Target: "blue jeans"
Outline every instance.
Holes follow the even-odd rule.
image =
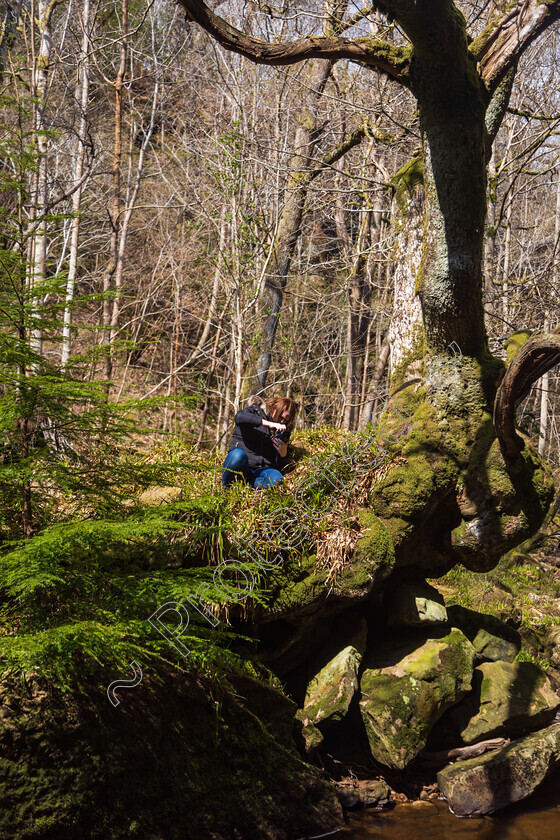
[[[283,482],[283,476],[281,472],[273,468],[264,468],[250,469],[247,454],[240,448],[236,448],[228,452],[223,465],[222,478],[222,484],[225,488],[237,480],[243,480],[250,485],[256,490],[277,486]]]

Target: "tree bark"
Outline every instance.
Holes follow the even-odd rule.
[[[103,343],[106,349],[105,370],[107,397],[113,373],[113,362],[111,342],[113,306],[109,296],[112,286],[113,278],[117,267],[121,206],[122,117],[123,105],[123,88],[126,70],[128,47],[127,31],[128,27],[128,0],[122,0],[122,15],[119,64],[113,85],[115,94],[114,117],[114,139],[112,169],[112,187],[111,208],[109,213],[111,228],[109,251],[109,258],[103,276],[103,289],[104,297],[102,314],[103,322]]]
[[[4,0],[3,5],[3,10],[0,22],[0,82],[2,84],[4,69],[9,50],[13,45],[16,37],[17,27],[20,17],[22,4],[22,0]]]
[[[348,300],[347,329],[347,361],[345,375],[345,401],[343,421],[343,428],[350,430],[356,428],[360,412],[361,384],[365,345],[369,315],[369,284],[367,275],[368,257],[366,253],[370,242],[372,212],[369,208],[362,211],[361,225],[356,245],[356,253],[348,280],[347,294]]]
[[[515,409],[518,403],[528,395],[533,384],[548,371],[560,363],[560,326],[551,333],[546,333],[533,337],[526,342],[508,367],[496,396],[494,412],[494,423],[503,456],[507,464],[515,464],[525,446],[525,441],[515,430]]]
[[[61,368],[65,369],[69,361],[71,350],[72,322],[72,312],[77,271],[80,228],[80,213],[83,185],[82,181],[86,154],[87,134],[87,113],[89,98],[89,54],[90,32],[90,0],[84,0],[82,16],[83,36],[76,83],[76,99],[80,112],[74,159],[74,183],[77,187],[72,196],[72,211],[73,215],[71,231],[71,239],[66,290],[66,303],[63,316],[63,324],[61,358]]]
[[[32,233],[29,239],[29,273],[28,282],[29,288],[34,290],[35,299],[35,315],[38,316],[41,303],[41,297],[44,293],[41,288],[45,278],[48,238],[46,217],[48,206],[48,151],[49,147],[48,126],[46,116],[46,98],[52,51],[54,45],[51,28],[53,12],[59,0],[38,0],[36,23],[38,27],[39,49],[33,67],[33,77],[32,84],[35,101],[34,123],[37,162],[32,192],[33,198],[31,210],[30,228]],[[42,355],[43,334],[41,326],[35,326],[31,333],[30,345],[38,360]],[[35,34],[32,30],[32,42]]]

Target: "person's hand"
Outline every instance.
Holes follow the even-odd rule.
[[[277,423],[272,421],[270,421],[263,419],[262,421],[262,425],[281,432],[286,430],[286,425],[281,423]]]
[[[273,443],[277,450],[281,458],[286,458],[288,450],[288,444],[278,439],[273,439]]]

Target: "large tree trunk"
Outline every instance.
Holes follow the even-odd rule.
[[[493,130],[489,136],[488,107],[491,101],[473,64],[459,44],[465,33],[459,18],[456,25],[447,26],[445,46],[438,42],[438,53],[418,47],[412,87],[418,99],[423,143],[421,156],[404,167],[395,178],[396,229],[395,310],[391,326],[391,389],[408,384],[396,399],[414,419],[414,430],[394,450],[405,456],[406,463],[393,465],[386,478],[375,486],[374,510],[392,531],[398,567],[422,569],[425,574],[439,575],[459,562],[479,572],[494,567],[502,554],[529,536],[542,522],[553,491],[549,474],[537,468],[537,454],[527,447],[505,462],[492,425],[493,404],[504,365],[489,355],[485,331],[482,294],[482,264],[486,198],[486,166]],[[388,426],[399,422],[397,413]]]
[[[485,120],[486,104],[483,97],[483,86],[474,65],[457,43],[465,39],[464,27],[458,24],[454,29],[448,28],[448,52],[440,49],[436,58],[430,49],[425,56],[420,56],[413,86],[418,97],[423,138],[424,178],[426,200],[422,262],[417,279],[417,287],[421,302],[428,349],[435,352],[442,352],[455,340],[465,355],[476,357],[485,352],[487,347],[484,325],[482,301],[482,265],[483,237],[486,208],[486,151]],[[462,53],[465,60],[458,62],[456,57]]]

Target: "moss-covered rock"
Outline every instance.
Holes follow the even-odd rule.
[[[309,684],[306,693],[303,710],[312,723],[326,725],[341,720],[346,714],[353,698],[358,688],[358,672],[362,655],[354,646],[347,646],[340,651],[326,666],[319,671]]]
[[[560,706],[560,699],[553,689],[545,673],[535,664],[528,662],[486,662],[474,670],[472,692],[448,714],[448,718],[455,726],[465,744],[470,744],[496,736],[515,736],[527,731],[534,731],[551,722]]]
[[[387,616],[387,625],[392,626],[424,626],[445,623],[447,619],[447,613],[443,598],[439,592],[425,581],[420,580],[400,583],[393,587],[383,601]]]
[[[295,716],[296,726],[296,736],[300,741],[304,753],[308,755],[312,755],[323,741],[323,734],[306,713],[304,709],[298,709]]]
[[[521,648],[521,637],[518,631],[494,616],[482,614],[458,605],[451,605],[447,610],[450,624],[454,627],[458,627],[469,639],[476,651],[478,661],[496,661],[513,662]]]
[[[355,778],[353,781],[343,780],[337,783],[337,790],[340,802],[345,810],[350,810],[359,808],[372,807],[379,809],[384,808],[392,803],[390,790],[388,786],[383,780],[371,779],[359,780]]]
[[[536,789],[548,774],[560,764],[560,724],[555,724],[547,728],[480,757],[458,762],[448,766],[438,773],[438,783],[452,810],[457,816],[477,816],[489,814],[528,796]]]
[[[373,757],[382,764],[402,769],[423,749],[432,726],[450,706],[459,701],[470,688],[475,651],[466,637],[456,628],[439,638],[401,634],[392,641],[378,646],[367,655],[360,685],[362,697],[360,707]]]
[[[459,562],[475,571],[487,571],[494,567],[502,555],[526,539],[540,527],[553,497],[551,473],[528,442],[516,464],[505,464],[496,437],[492,419],[494,399],[503,371],[503,362],[487,355],[476,359],[457,354],[453,360],[443,354],[440,359],[447,364],[446,375],[436,387],[418,378],[416,362],[425,364],[425,360],[407,361],[406,366],[416,377],[406,382],[403,371],[391,378],[400,393],[385,411],[394,414],[393,427],[405,413],[412,421],[407,432],[399,441],[395,435],[387,437],[386,447],[392,459],[387,470],[372,488],[371,507],[390,532],[395,550],[395,567],[411,569],[411,577],[439,577]],[[392,430],[391,420],[383,421],[383,426]]]
[[[195,680],[175,672],[156,685],[148,677],[114,709],[107,699],[104,686],[92,686],[91,699],[81,695],[55,695],[34,683],[22,693],[16,682],[3,694],[0,740],[0,840],[97,840],[133,838],[140,840],[228,840],[237,837],[265,840],[273,836],[289,840],[296,836],[330,830],[341,826],[341,811],[333,788],[317,770],[306,765],[296,753],[291,735],[295,705],[273,688],[247,677],[227,691],[205,680]]]

